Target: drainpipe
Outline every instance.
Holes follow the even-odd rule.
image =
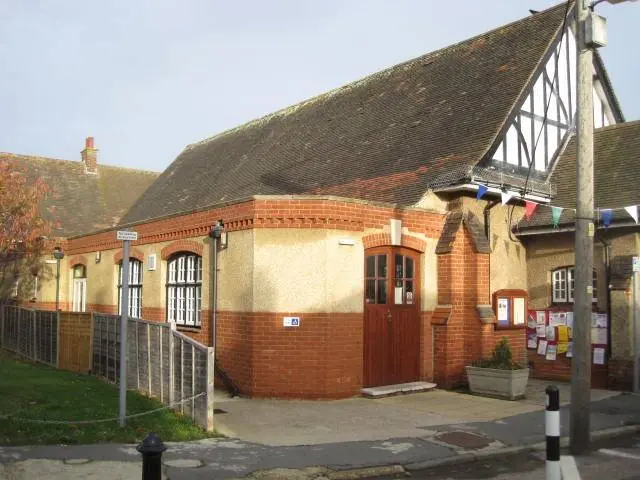
[[[222,235],[224,225],[222,220],[218,220],[209,233],[211,241],[211,266],[210,283],[211,287],[210,291],[211,321],[211,335],[210,342],[214,350],[214,369],[216,374],[222,381],[232,397],[236,396],[240,393],[238,389],[225,371],[219,365],[217,361],[217,269],[217,264],[218,244]]]
[[[501,202],[495,201],[488,201],[483,210],[484,224],[485,235],[490,244],[490,237],[489,239],[490,231],[490,210],[494,207]]]
[[[611,270],[610,266],[611,258],[611,241],[607,241],[602,238],[597,238],[604,247],[605,259],[606,304],[607,324],[607,358],[610,358],[612,353],[611,336],[611,328],[612,324],[611,311],[612,313],[611,304]]]

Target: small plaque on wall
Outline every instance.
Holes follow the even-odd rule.
[[[283,326],[286,327],[299,327],[300,325],[300,317],[283,317]]]

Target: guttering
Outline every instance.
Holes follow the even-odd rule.
[[[551,200],[547,197],[528,193],[522,196],[521,191],[513,189],[507,189],[504,193],[510,193],[514,199],[535,201],[535,202],[548,204]],[[436,192],[447,192],[462,191],[477,192],[479,188],[479,185],[471,183],[467,183],[454,186],[440,188],[433,190]],[[504,191],[499,188],[495,187],[487,187],[487,193],[499,195]]]
[[[520,229],[515,233],[517,237],[532,235],[537,235],[557,233],[566,232],[575,232],[575,225],[559,227],[543,227],[527,229]],[[612,224],[607,227],[602,226],[598,226],[596,230],[601,230],[619,228],[632,227],[636,227],[639,225],[634,222],[619,222],[621,223]]]

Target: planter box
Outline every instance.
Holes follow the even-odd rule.
[[[529,375],[529,368],[514,370],[505,370],[467,366],[466,369],[470,390],[475,393],[513,400],[524,397]]]

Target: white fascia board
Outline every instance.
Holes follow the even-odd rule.
[[[511,190],[507,189],[507,193],[511,193],[514,200],[529,200],[540,203],[544,203],[546,204],[550,202],[550,198],[537,195],[527,194],[522,198],[519,191]],[[477,192],[479,185],[470,183],[460,185],[441,188],[434,190],[435,192],[454,191],[472,191]],[[501,196],[502,190],[495,187],[487,187],[487,193],[495,194]]]

